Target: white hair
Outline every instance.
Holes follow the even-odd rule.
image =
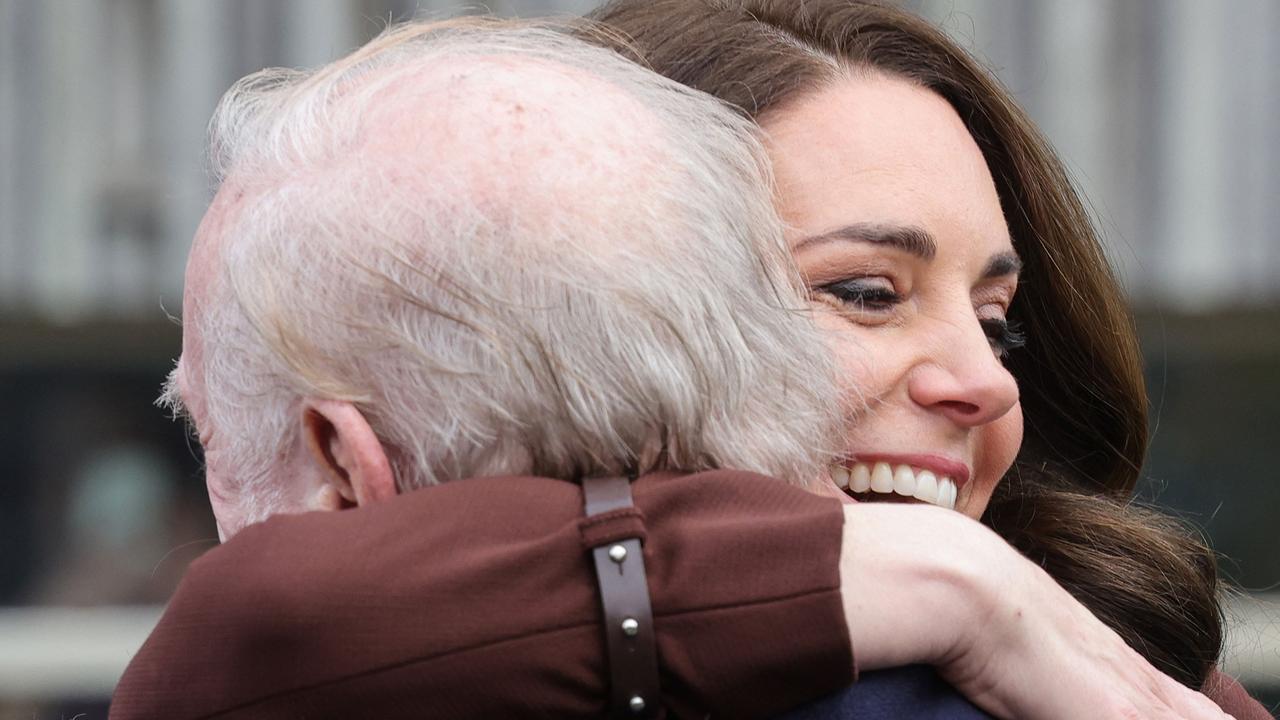
[[[211,163],[216,180],[244,193],[220,237],[219,267],[195,321],[204,340],[203,385],[211,426],[217,429],[237,490],[254,500],[251,520],[267,516],[277,501],[280,467],[298,442],[300,402],[310,396],[355,402],[386,447],[402,490],[473,476],[529,473],[557,477],[730,467],[772,474],[803,484],[823,471],[838,418],[834,364],[811,318],[770,197],[771,178],[752,124],[708,96],[682,86],[549,25],[472,19],[399,25],[339,62],[309,72],[269,69],[244,78],[224,96],[211,124]],[[520,113],[532,113],[555,127],[529,156],[550,158],[537,167],[505,166],[494,154],[527,147],[539,133],[520,134]],[[584,105],[571,107],[527,78],[551,73],[584,82]],[[404,159],[392,167],[372,161],[369,147],[406,132]],[[575,122],[610,87],[616,111],[599,122]],[[162,401],[178,404],[172,377]]]

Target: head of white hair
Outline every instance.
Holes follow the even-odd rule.
[[[360,409],[384,445],[401,490],[485,474],[535,474],[562,478],[725,467],[756,471],[803,483],[822,472],[838,417],[833,363],[810,318],[771,200],[769,170],[751,124],[715,101],[548,25],[467,19],[396,26],[344,59],[313,71],[266,70],[243,79],[224,96],[211,124],[211,161],[216,182],[239,196],[218,237],[218,266],[187,332],[201,333],[204,347],[200,368],[180,363],[162,400],[175,404],[178,374],[205,393],[208,423],[220,437],[234,490],[253,504],[250,520],[274,513],[281,499],[279,476],[299,440],[298,408],[307,396],[350,401]],[[538,79],[562,78],[554,93]],[[566,104],[564,86],[582,91]]]

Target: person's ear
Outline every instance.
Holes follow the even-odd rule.
[[[334,510],[365,505],[387,499],[397,494],[394,478],[385,450],[363,415],[349,402],[307,398],[302,404],[301,430],[320,480],[309,492],[307,503],[311,509]]]

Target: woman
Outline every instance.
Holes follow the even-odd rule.
[[[1036,562],[1159,668],[1189,686],[1201,687],[1211,675],[1223,639],[1213,555],[1164,517],[1128,505],[1147,446],[1146,399],[1139,352],[1129,314],[1083,208],[1052,151],[1004,89],[941,31],[906,11],[876,3],[845,0],[616,0],[591,15],[627,39],[622,48],[661,74],[716,96],[758,121],[769,138],[782,214],[791,227],[791,244],[841,356],[865,352],[870,359],[846,368],[867,394],[869,408],[851,445],[864,452],[977,459],[973,479],[960,489],[955,508],[982,520]],[[859,454],[851,489],[862,499],[885,499],[889,472]],[[895,480],[911,494],[946,472],[947,462],[899,460],[918,467]]]

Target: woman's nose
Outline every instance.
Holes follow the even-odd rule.
[[[980,325],[974,320],[971,324],[939,339],[929,357],[923,358],[912,371],[908,383],[908,391],[913,401],[928,410],[942,414],[958,425],[969,427],[981,426],[994,421],[1008,413],[1018,401],[1019,393],[1016,381],[996,355]]]

